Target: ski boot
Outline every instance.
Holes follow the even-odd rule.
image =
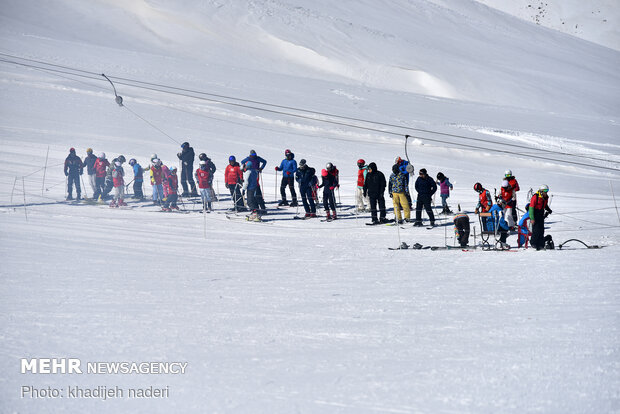
[[[162,211],[169,212],[171,211],[171,208],[167,207],[162,207]]]
[[[312,218],[316,218],[317,217],[316,213],[310,213],[310,217]]]
[[[178,211],[179,210],[180,210],[178,206],[176,204],[175,206],[171,206],[170,208]]]
[[[291,203],[290,202],[290,207],[297,207],[298,205],[298,203],[296,199],[293,199]]]
[[[118,206],[127,206],[127,202],[126,204],[123,199],[120,199],[118,202]]]
[[[332,216],[332,220],[336,220],[337,219],[337,215],[335,210],[334,209]]]
[[[70,193],[66,199],[66,201],[72,201],[73,199],[72,195]]]
[[[117,208],[118,206],[115,201],[116,200],[112,200],[110,204],[109,205],[110,208]]]
[[[326,219],[327,221],[331,221],[332,219],[331,215],[329,210],[326,210]]]
[[[278,203],[278,206],[287,206],[289,205],[287,201],[287,200],[284,199]]]

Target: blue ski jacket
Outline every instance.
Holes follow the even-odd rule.
[[[293,177],[295,173],[297,170],[297,162],[293,159],[289,160],[287,159],[283,159],[280,165],[277,170],[279,171],[283,171],[283,175],[286,177]]]

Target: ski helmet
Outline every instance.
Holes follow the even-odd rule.
[[[365,164],[365,160],[363,159],[358,159],[357,162],[358,167],[362,168]]]
[[[549,191],[549,187],[546,185],[544,184],[539,187],[539,192],[542,192],[547,193]]]
[[[184,149],[187,147],[189,147],[189,143],[188,142],[184,142],[181,144],[181,148]]]
[[[307,167],[307,164],[305,159],[301,159],[299,163],[299,168],[303,168]]]
[[[129,160],[129,165],[133,166],[134,165],[137,163],[136,159],[133,158]]]
[[[440,171],[437,175],[437,179],[439,180],[443,180],[445,177],[445,175],[441,172]]]
[[[229,158],[229,162],[235,162],[236,160],[235,156],[233,155],[232,154]]]
[[[106,156],[105,152],[101,152],[98,157],[98,158],[103,159],[107,158],[106,157]]]
[[[121,154],[118,158],[118,160],[122,163],[126,162],[126,158],[122,155]]]
[[[505,177],[511,177],[512,175],[512,171],[509,169],[505,171]]]
[[[70,153],[75,153],[76,149],[75,151],[75,147],[74,149],[73,147],[69,149]]]
[[[255,150],[251,150],[250,152],[250,156],[256,156],[257,154]]]
[[[483,189],[483,185],[482,187],[481,183],[477,182],[476,184],[475,182],[473,189],[478,192],[481,192]]]
[[[330,162],[329,161],[326,165],[326,169],[327,171],[331,171],[333,167],[333,164]]]
[[[510,185],[508,181],[509,180],[503,180],[502,183],[501,187],[502,186],[504,188],[508,188]]]
[[[91,148],[87,148],[87,151],[86,149],[87,154],[89,154],[93,153],[93,149]]]
[[[290,149],[286,149],[284,153],[285,155],[289,155],[291,153]]]
[[[150,160],[151,158],[151,162],[152,161],[156,159],[158,159],[158,158],[157,154],[153,153],[155,154],[152,154]]]

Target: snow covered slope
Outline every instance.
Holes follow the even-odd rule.
[[[615,0],[592,0],[588,1],[572,0],[555,1],[551,0],[477,0],[482,3],[531,22],[582,38],[616,50],[620,50],[620,4]]]
[[[620,220],[612,191],[619,192],[620,52],[515,18],[473,0],[321,1],[281,0],[225,1],[118,0],[41,2],[5,0],[0,9],[0,237],[0,406],[3,412],[214,412],[239,413],[342,412],[444,413],[613,412],[620,407],[619,331]],[[524,208],[527,190],[548,183],[553,196],[547,230],[558,244],[573,237],[605,248],[536,252],[387,250],[403,242],[437,246],[454,243],[450,217],[439,216],[437,229],[366,226],[370,214],[353,215],[357,158],[374,161],[387,176],[395,157],[406,152],[416,168],[445,173],[455,185],[449,203],[468,212],[477,231],[475,181],[498,190],[505,170],[511,168],[521,185],[517,203]],[[185,199],[182,213],[163,213],[147,203],[131,203],[128,209],[66,204],[62,164],[71,146],[83,157],[87,147],[147,163],[152,152],[173,166],[182,141],[189,141],[197,152],[206,152],[218,167],[214,181],[220,197],[213,214],[198,214],[199,206]],[[339,221],[295,220],[296,208],[277,209],[279,177],[272,171],[288,148],[319,171],[330,161],[340,169]],[[222,174],[229,155],[245,157],[252,148],[269,161],[261,179],[269,209],[265,223],[252,223],[224,214],[230,205]],[[187,373],[179,375],[113,374],[51,375],[19,374],[20,358],[79,358],[83,361],[187,361]],[[67,387],[169,388],[168,398],[70,398]],[[22,396],[22,386],[59,388],[65,397],[53,399]],[[111,84],[99,74],[110,76],[126,106],[117,106]]]

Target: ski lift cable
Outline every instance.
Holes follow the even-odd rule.
[[[116,82],[132,87],[160,92],[228,105],[267,112],[337,125],[392,135],[403,136],[403,133],[398,132],[368,127],[309,116],[247,105],[179,93],[172,92],[151,87],[137,86],[130,83],[122,82]],[[610,167],[554,158],[532,155],[528,155],[517,152],[442,140],[425,137],[414,137],[423,140],[444,144],[455,145],[464,148],[488,151],[493,151],[512,155],[528,157],[549,161],[569,164],[612,171],[620,171],[619,168]],[[81,71],[89,75],[81,75],[77,73],[70,73],[52,69],[46,69],[52,72],[59,72],[77,76],[86,77],[90,79],[96,79],[91,76],[92,72]],[[443,135],[468,139],[481,140],[453,134],[448,134],[427,130],[422,131]],[[573,156],[573,154],[541,149],[539,151],[562,155]],[[23,66],[32,67],[32,65],[0,59],[0,61],[17,64]],[[383,125],[383,123],[364,120],[359,121],[373,124]],[[492,141],[480,140],[495,145],[501,145],[503,144]],[[347,118],[328,114],[328,116],[345,119]],[[407,129],[407,127],[391,125],[400,128]],[[598,157],[593,160],[602,161]],[[589,157],[580,156],[580,158],[593,158]],[[532,150],[529,146],[524,148]]]

